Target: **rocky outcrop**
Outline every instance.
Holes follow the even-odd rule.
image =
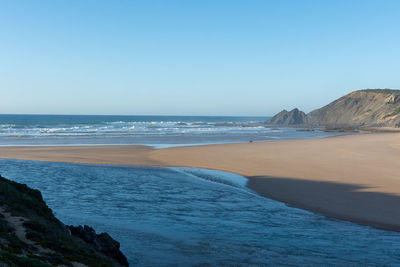
[[[267,121],[268,124],[279,125],[285,126],[296,125],[302,125],[306,123],[306,114],[296,108],[290,111],[284,110],[277,114]]]
[[[319,109],[314,110],[306,115],[302,112],[296,109],[290,112],[284,110],[276,115],[267,122],[268,124],[288,126],[326,127],[336,129],[350,127],[354,128],[371,127],[400,127],[400,90],[380,89],[366,89],[352,92]],[[296,114],[300,114],[301,119],[295,119]]]
[[[104,233],[97,235],[91,227],[67,227],[54,216],[52,211],[43,200],[40,191],[32,189],[25,185],[8,180],[0,176],[0,266],[96,266],[100,267],[111,266],[129,266],[125,257],[119,250],[119,243],[111,238],[108,234]]]
[[[70,230],[71,234],[85,241],[89,245],[97,251],[99,251],[105,255],[114,259],[122,266],[129,266],[127,259],[120,250],[120,243],[116,241],[112,238],[106,233],[96,234],[95,230],[87,225],[83,226],[73,226],[71,225],[66,227]]]

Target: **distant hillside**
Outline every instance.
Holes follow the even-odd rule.
[[[395,127],[400,127],[400,90],[380,89],[366,89],[352,92],[319,109],[314,110],[306,115],[303,124],[305,126],[345,127],[380,127],[384,126]],[[266,123],[280,125],[298,125],[298,123],[293,123],[285,124],[280,121],[271,119]],[[282,112],[273,117],[278,116]]]

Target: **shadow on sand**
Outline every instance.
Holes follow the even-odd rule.
[[[396,231],[400,231],[400,196],[377,192],[370,192],[363,191],[361,190],[370,188],[362,185],[315,181],[287,178],[277,178],[265,176],[249,176],[248,187],[263,196],[286,203],[291,206],[308,210],[325,215],[325,216],[349,221],[382,229]]]

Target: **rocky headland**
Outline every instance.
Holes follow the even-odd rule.
[[[45,203],[40,192],[25,185],[8,180],[0,176],[0,266],[30,266],[34,267],[57,266],[129,266],[127,259],[120,250],[120,244],[106,233],[96,234],[94,230],[87,226],[66,226],[54,216],[52,211]]]
[[[352,92],[340,98],[321,108],[314,110],[307,114],[296,109],[289,112],[284,110],[274,116],[265,123],[271,125],[290,126],[313,127],[324,127],[329,130],[342,129],[359,129],[373,127],[400,127],[400,90],[382,89],[366,89]]]

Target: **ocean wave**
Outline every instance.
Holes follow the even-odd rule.
[[[240,135],[245,134],[264,135],[272,131],[267,128],[254,127],[250,128],[246,127],[230,127],[226,126],[222,127],[210,126],[198,126],[188,125],[182,126],[174,124],[169,125],[151,124],[133,124],[109,125],[75,125],[68,127],[33,127],[17,128],[10,126],[8,127],[3,125],[0,129],[0,136],[18,136],[22,135],[27,136],[41,136],[64,135],[83,135],[112,134],[119,134],[122,136],[136,134],[155,135],[164,134],[168,135],[175,134],[188,134],[197,136],[210,135]]]
[[[145,132],[154,130],[159,131],[158,129],[164,129],[167,131],[178,131],[182,129],[189,132],[204,131],[219,131],[236,130],[240,131],[253,130],[267,130],[266,128],[258,126],[248,127],[243,127],[239,124],[223,123],[223,124],[199,122],[165,121],[136,122],[130,121],[126,122],[122,121],[116,121],[112,122],[108,122],[93,124],[75,124],[67,125],[63,124],[47,125],[30,125],[8,124],[0,124],[0,132],[7,132],[11,134],[21,132],[25,134],[45,133],[74,132],[113,131],[132,131],[132,130]]]
[[[330,135],[319,131],[309,132],[301,132],[288,128],[281,129],[265,127],[261,121],[253,123],[249,120],[240,119],[236,121],[229,118],[187,117],[170,118],[166,117],[147,117],[131,117],[115,116],[111,118],[107,116],[80,117],[68,116],[17,116],[5,117],[0,115],[0,145],[16,145],[25,144],[29,145],[88,144],[140,144],[154,146],[174,146],[244,142],[274,140],[284,139],[322,137]]]

